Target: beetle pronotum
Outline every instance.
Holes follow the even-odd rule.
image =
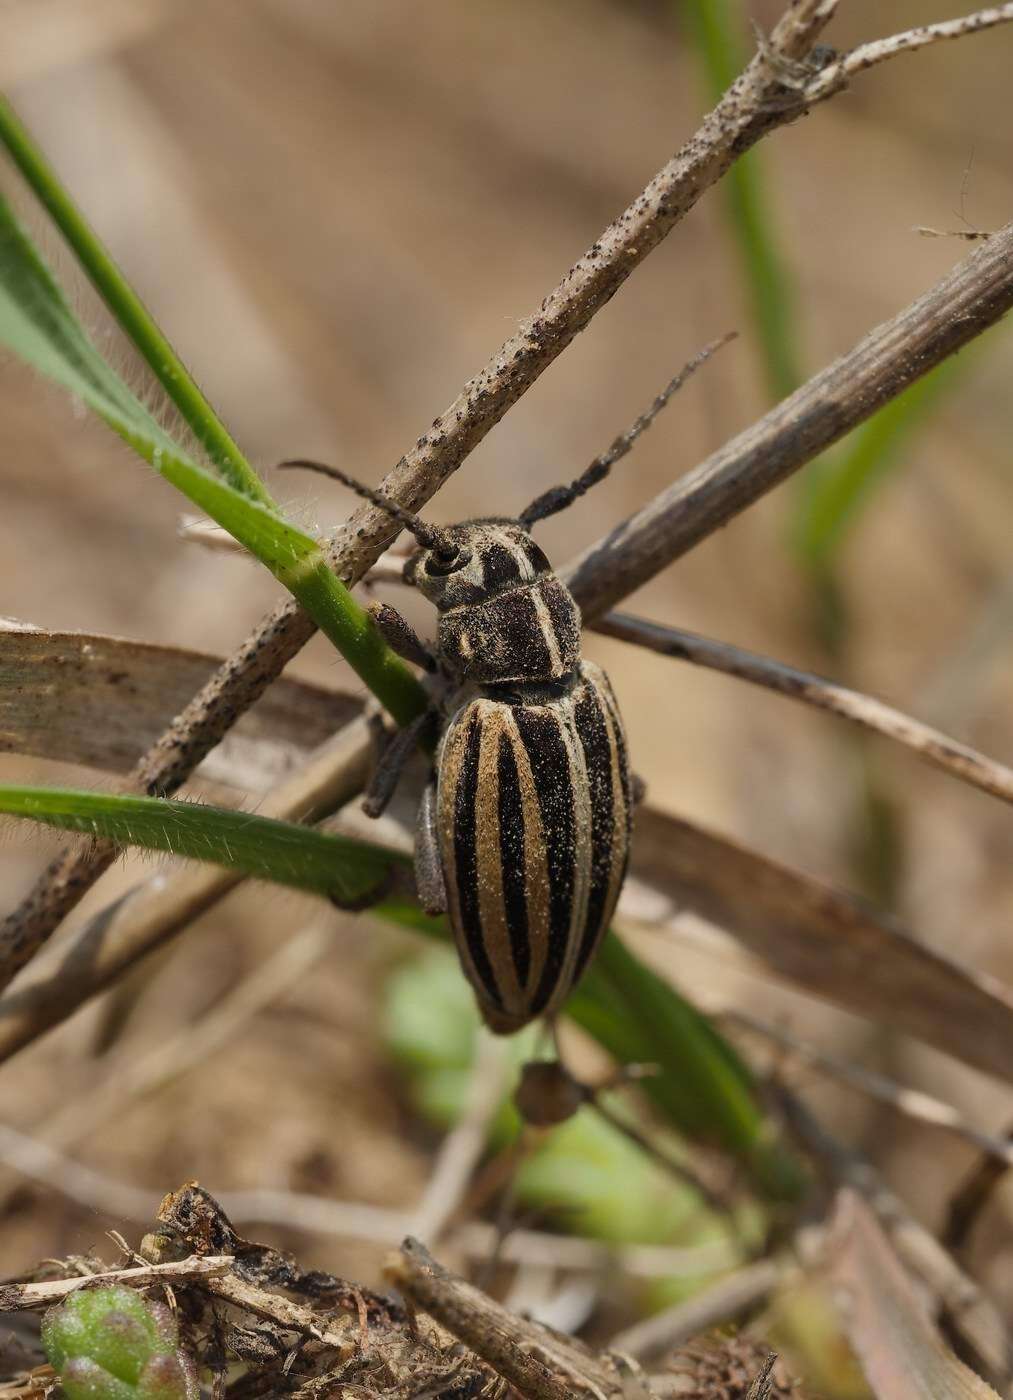
[[[609,681],[600,667],[580,657],[580,614],[577,604],[531,535],[534,524],[568,507],[608,473],[691,374],[730,336],[701,350],[654,401],[650,408],[570,485],[553,487],[515,517],[493,517],[437,528],[327,464],[299,459],[281,465],[308,468],[335,478],[388,512],[418,542],[404,569],[404,579],[432,601],[440,613],[435,654],[390,605],[372,605],[372,615],[389,644],[402,656],[445,678],[450,688],[434,769],[420,807],[414,865],[420,901],[428,913],[448,913],[461,961],[487,1025],[497,1033],[512,1033],[537,1017],[555,1014],[590,962],[615,908],[628,864],[634,797],[623,726]],[[370,785],[365,807],[379,815],[422,726],[418,721],[393,740]]]

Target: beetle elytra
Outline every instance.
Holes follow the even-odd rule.
[[[404,581],[418,588],[438,609],[438,642],[434,653],[392,606],[375,603],[370,611],[387,641],[400,655],[443,677],[448,686],[433,774],[420,805],[414,865],[420,901],[428,913],[447,913],[462,965],[489,1028],[507,1034],[558,1010],[591,960],[616,906],[628,863],[634,798],[623,726],[608,679],[598,666],[581,658],[579,607],[530,533],[535,523],[566,508],[604,477],[675,392],[723,340],[697,354],[639,419],[573,483],[546,491],[516,517],[491,517],[438,528],[333,467],[300,458],[281,465],[322,471],[378,505],[414,535],[418,546],[404,565]],[[367,811],[380,813],[422,725],[418,721],[392,741],[366,796]]]

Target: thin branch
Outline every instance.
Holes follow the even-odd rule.
[[[118,1283],[143,1286],[163,1282],[191,1282],[199,1280],[206,1286],[214,1288],[215,1283],[231,1270],[234,1260],[232,1256],[191,1256],[183,1260],[107,1271],[60,1280],[49,1280],[33,1283],[12,1283],[0,1285],[0,1312],[48,1307],[83,1288]]]
[[[872,415],[910,385],[998,321],[1013,307],[1013,225],[1009,223],[912,304],[880,326],[759,420],[582,554],[563,574],[587,620],[593,621]]]
[[[609,613],[594,624],[594,631],[736,677],[842,717],[903,744],[930,763],[1007,802],[1013,802],[1013,770],[872,697],[791,666],[726,643],[622,613]]]
[[[252,1283],[230,1273],[224,1275],[216,1274],[201,1282],[206,1291],[235,1306],[287,1329],[295,1330],[335,1350],[342,1359],[357,1355],[360,1347],[359,1340],[351,1331],[351,1320],[344,1317],[327,1323],[312,1308]]]
[[[912,52],[931,44],[961,38],[1013,20],[1013,2],[984,9],[963,17],[926,25],[861,45],[826,65],[817,77],[807,82],[804,89],[810,102],[819,102],[839,91],[849,80],[865,70],[903,53]]]
[[[889,1107],[907,1118],[950,1133],[976,1148],[997,1163],[1013,1166],[1013,1142],[976,1129],[951,1105],[924,1092],[905,1086],[886,1076],[820,1050],[780,1027],[771,1026],[738,1009],[727,1009],[716,1013],[716,1018],[727,1027],[736,1027],[779,1045],[821,1073]]]

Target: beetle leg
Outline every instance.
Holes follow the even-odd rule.
[[[384,602],[372,602],[368,610],[385,641],[398,655],[430,672],[434,672],[437,666],[436,659],[431,649],[418,635],[397,609]]]
[[[634,808],[640,805],[644,800],[647,790],[647,785],[645,781],[639,774],[630,773],[630,794],[631,804]]]
[[[370,817],[379,817],[390,802],[406,764],[410,758],[426,725],[430,723],[437,711],[431,707],[406,726],[396,731],[380,749],[372,775],[368,783],[362,805],[363,811]],[[378,715],[376,720],[370,720],[375,740],[379,736],[386,737],[387,732]]]
[[[435,783],[431,780],[424,792],[417,819],[415,851],[415,876],[418,896],[423,910],[428,914],[434,915],[446,912],[447,904],[444,874],[438,847],[435,814]]]

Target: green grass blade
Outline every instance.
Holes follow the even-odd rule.
[[[149,366],[218,470],[234,487],[250,497],[270,505],[270,495],[151,316],[74,203],[44,155],[6,100],[0,95],[0,140],[34,193],[56,223],[100,295]]]
[[[0,341],[32,366],[80,398],[177,489],[254,554],[300,602],[401,725],[423,712],[427,697],[408,667],[386,646],[369,617],[331,571],[317,542],[274,510],[188,458],[104,360],[86,334],[37,251],[7,205],[0,198]]]
[[[335,895],[344,900],[360,899],[378,886],[391,866],[403,858],[366,844],[299,825],[191,802],[84,791],[0,785],[0,812],[69,831],[110,839],[121,844],[224,866],[248,876],[326,896]]]
[[[782,257],[759,151],[751,151],[736,161],[721,183],[730,225],[739,253],[748,298],[762,356],[769,395],[775,402],[789,395],[802,380],[801,359],[795,336],[795,290]],[[745,65],[749,55],[742,37],[743,8],[737,0],[696,0],[678,7],[679,20],[692,36],[703,69],[709,94],[715,100],[721,96]]]

